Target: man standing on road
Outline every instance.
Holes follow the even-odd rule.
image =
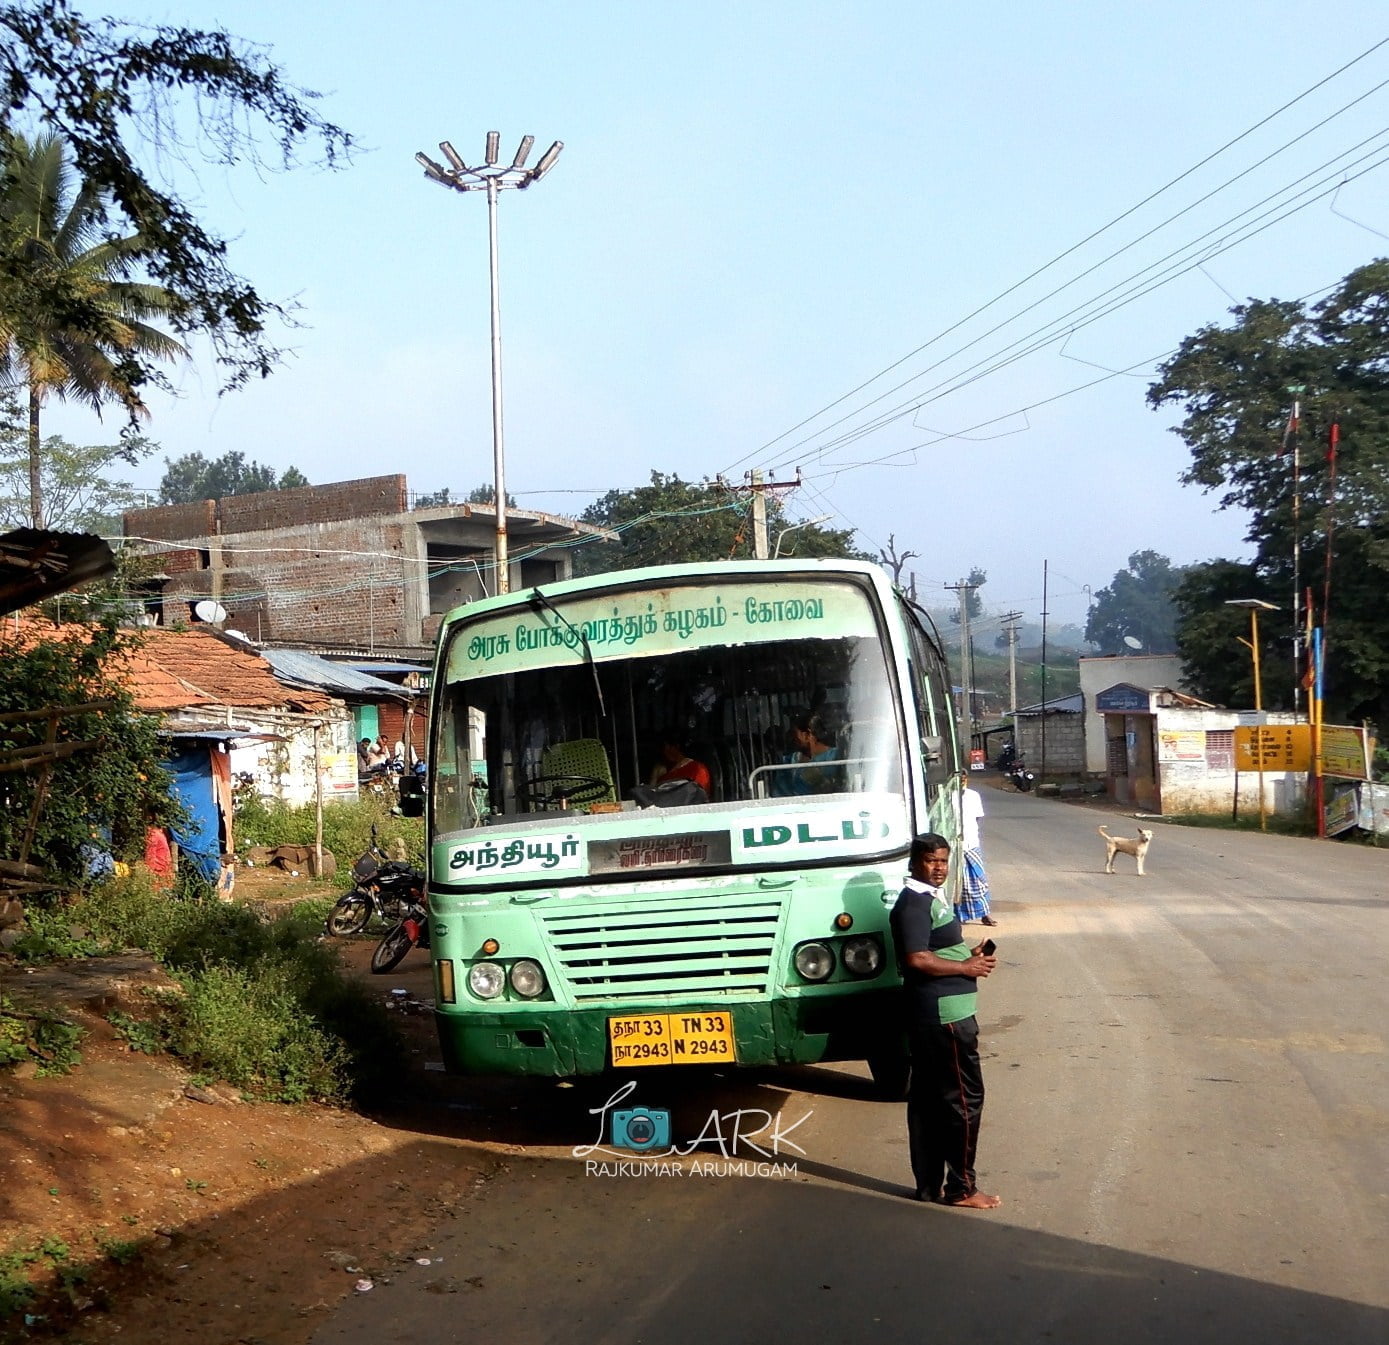
[[[892,911],[891,926],[904,983],[906,1023],[911,1048],[912,1075],[906,1115],[916,1199],[973,1209],[995,1209],[1001,1199],[977,1190],[974,1167],[984,1090],[978,1052],[977,979],[993,972],[997,959],[965,944],[960,920],[943,890],[949,872],[950,844],[943,836],[931,832],[915,837],[910,848],[909,877]]]

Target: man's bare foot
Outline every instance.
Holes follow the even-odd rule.
[[[954,1207],[973,1209],[993,1209],[1001,1206],[1001,1197],[977,1190],[967,1196],[952,1198],[946,1197],[942,1203]]]

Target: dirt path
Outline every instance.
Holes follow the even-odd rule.
[[[399,1110],[378,1120],[326,1107],[242,1103],[227,1089],[195,1089],[173,1061],[131,1053],[98,1014],[155,971],[140,958],[121,966],[117,990],[81,963],[77,990],[48,968],[30,975],[12,967],[2,976],[6,989],[65,1000],[88,1029],[81,1066],[64,1078],[0,1077],[0,1254],[48,1241],[52,1253],[39,1261],[55,1298],[32,1308],[27,1330],[20,1314],[0,1322],[0,1341],[60,1332],[74,1342],[181,1340],[299,1345],[342,1298],[389,1277],[401,1260],[428,1254],[427,1232],[461,1208],[499,1161],[490,1145],[421,1135],[410,1088],[403,1085]],[[424,1062],[434,1054],[431,1018],[401,1015],[411,1046],[403,1078],[425,1079]],[[385,996],[393,986],[427,994],[428,958],[413,953],[396,977],[373,978]],[[352,964],[363,965],[373,943],[364,940],[347,949]]]

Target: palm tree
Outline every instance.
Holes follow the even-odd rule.
[[[147,417],[136,356],[172,359],[188,354],[180,341],[146,322],[176,313],[178,303],[169,290],[133,279],[143,251],[140,236],[117,238],[109,232],[102,193],[76,180],[64,140],[48,133],[29,140],[12,130],[0,138],[0,390],[27,393],[30,518],[33,527],[44,526],[40,467],[40,412],[47,398],[84,402],[100,413],[104,404],[119,402],[133,419]]]

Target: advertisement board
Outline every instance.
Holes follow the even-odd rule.
[[[1368,779],[1365,768],[1366,756],[1365,730],[1355,727],[1331,725],[1323,725],[1321,730],[1322,738],[1322,766],[1323,774],[1345,779],[1364,780]],[[1369,757],[1373,756],[1375,743],[1372,737],[1369,742]]]

